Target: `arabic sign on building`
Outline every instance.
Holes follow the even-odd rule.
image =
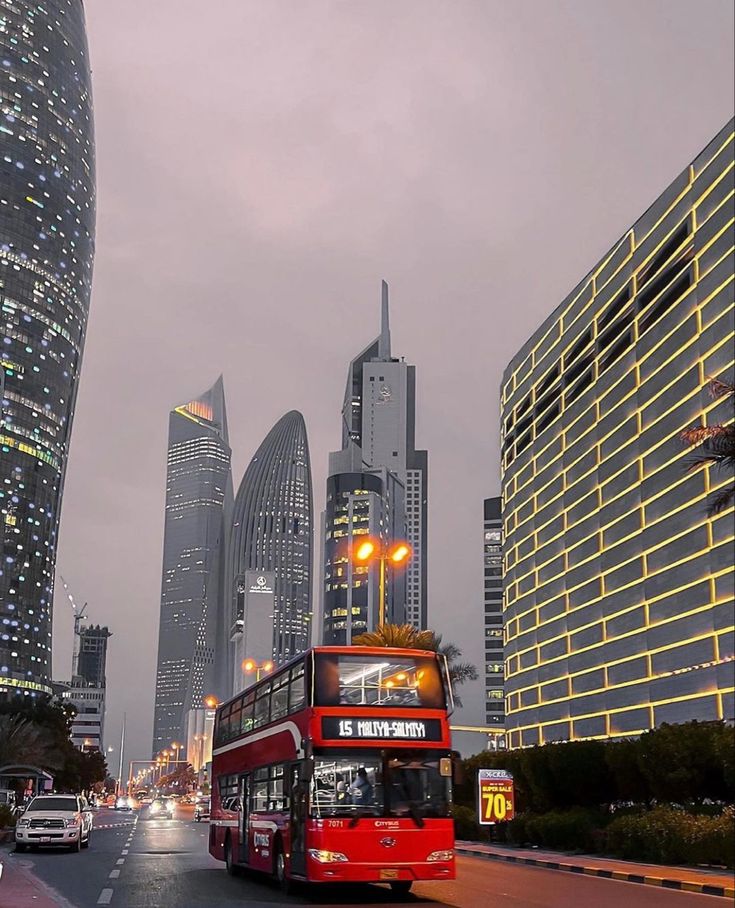
[[[478,822],[482,825],[489,825],[510,820],[514,818],[514,787],[512,775],[504,770],[478,769]]]

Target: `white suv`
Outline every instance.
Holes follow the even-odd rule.
[[[38,795],[30,801],[17,821],[15,833],[16,851],[23,852],[27,846],[67,846],[76,851],[89,846],[93,820],[91,811],[84,797],[68,794]]]

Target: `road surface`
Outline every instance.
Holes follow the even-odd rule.
[[[285,896],[270,881],[256,875],[228,876],[223,865],[208,856],[208,823],[194,823],[192,809],[179,808],[175,819],[148,818],[146,809],[130,813],[101,810],[97,815],[90,848],[77,854],[54,849],[19,855],[3,854],[8,866],[19,860],[58,895],[59,908],[96,908],[97,904],[123,908],[241,908],[245,902],[252,908],[307,905],[354,906],[361,905],[472,908],[621,908],[725,908],[726,899],[702,895],[474,858],[458,858],[458,878],[455,882],[419,883],[405,900],[397,900],[389,889],[378,886],[338,887]]]

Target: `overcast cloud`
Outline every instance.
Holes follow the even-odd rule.
[[[338,3],[315,0],[86,0],[96,115],[99,207],[94,292],[64,500],[58,568],[94,621],[110,625],[107,743],[117,747],[122,711],[128,711],[129,758],[149,756],[158,625],[168,411],[225,375],[235,483],[270,426],[289,408],[303,411],[309,432],[317,515],[323,504],[327,453],[339,445],[341,403],[348,360],[378,332],[380,278],[390,282],[393,350],[418,367],[418,443],[430,451],[430,622],[482,666],[482,498],[499,493],[497,393],[503,368],[521,344],[616,239],[733,114],[733,6],[731,0],[544,0],[347,0]],[[73,616],[57,584],[53,674],[69,677]],[[482,687],[465,696],[464,722],[483,722]]]

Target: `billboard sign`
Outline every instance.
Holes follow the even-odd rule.
[[[514,786],[512,774],[504,770],[486,769],[478,769],[478,821],[480,825],[490,825],[511,820],[514,816]]]

